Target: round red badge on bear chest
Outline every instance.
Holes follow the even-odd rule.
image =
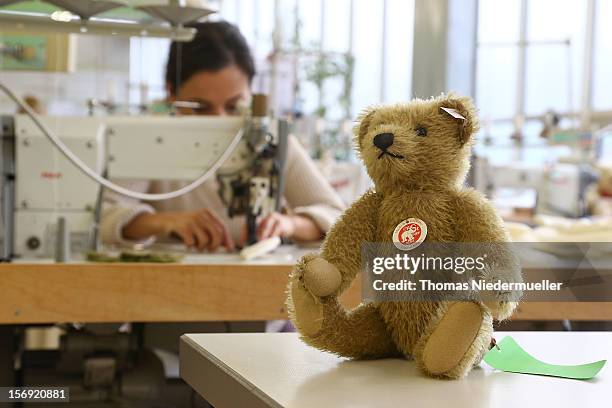
[[[401,250],[410,250],[417,247],[425,240],[427,233],[427,225],[423,220],[416,218],[409,218],[398,224],[395,229],[392,236],[392,241],[397,248]]]

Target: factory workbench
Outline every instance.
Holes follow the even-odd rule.
[[[507,373],[494,370],[483,362],[464,379],[454,381],[438,380],[425,377],[417,371],[414,362],[398,359],[351,361],[313,349],[301,342],[296,334],[188,334],[181,337],[180,364],[181,377],[206,400],[216,407],[285,407],[289,408],[318,407],[449,407],[588,407],[605,406],[612,397],[612,370],[606,365],[596,378],[586,381]],[[512,336],[535,357],[547,362],[562,364],[578,364],[611,358],[612,333],[580,332],[513,332],[494,334],[498,341],[507,334]]]
[[[209,254],[187,255],[182,263],[172,264],[79,263],[57,264],[48,262],[0,264],[0,324],[60,323],[65,322],[124,322],[249,321],[282,319],[287,317],[284,302],[288,275],[296,259],[312,249],[282,248],[260,260],[242,261],[236,254]],[[534,302],[521,304],[514,316],[515,320],[612,320],[612,302]],[[358,278],[341,299],[348,308],[357,305],[361,298],[361,283]]]
[[[58,264],[49,262],[0,264],[1,293],[0,300],[0,324],[50,323],[67,322],[161,322],[267,320],[285,318],[284,291],[287,284],[287,276],[296,258],[307,251],[301,249],[279,251],[260,260],[244,261],[236,254],[187,254],[181,263],[163,264],[133,263],[78,263]],[[360,296],[359,288],[353,288],[347,295],[347,302],[357,304]]]

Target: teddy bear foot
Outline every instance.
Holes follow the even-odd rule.
[[[303,286],[299,281],[292,282],[290,291],[291,295],[291,319],[302,335],[310,336],[314,336],[321,331],[323,320],[323,305],[318,302]]]
[[[479,304],[468,302],[457,302],[449,304],[446,310],[437,322],[433,322],[434,327],[429,336],[425,338],[420,358],[422,367],[426,373],[435,377],[458,378],[462,377],[470,371],[476,361],[481,357],[483,349],[488,349],[492,331],[492,320],[490,315],[483,310]]]

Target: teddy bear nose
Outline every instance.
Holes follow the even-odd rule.
[[[382,133],[377,135],[376,135],[373,140],[373,144],[378,148],[383,151],[384,151],[393,144],[394,139],[394,135],[391,133]]]

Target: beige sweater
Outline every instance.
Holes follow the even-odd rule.
[[[101,237],[104,244],[134,244],[134,242],[125,240],[120,232],[133,218],[142,213],[173,211],[191,211],[206,208],[213,212],[227,225],[234,240],[238,242],[245,220],[244,216],[230,218],[225,207],[218,194],[218,183],[214,177],[195,190],[176,199],[146,203],[124,197],[108,191],[105,194],[101,225]],[[344,207],[343,202],[321,174],[308,154],[294,137],[289,138],[284,197],[285,204],[292,213],[310,217],[322,231],[327,232]],[[173,191],[186,185],[188,182],[176,181],[146,181],[130,180],[117,183],[137,192],[160,193]],[[150,244],[155,238],[151,237],[141,243]]]

